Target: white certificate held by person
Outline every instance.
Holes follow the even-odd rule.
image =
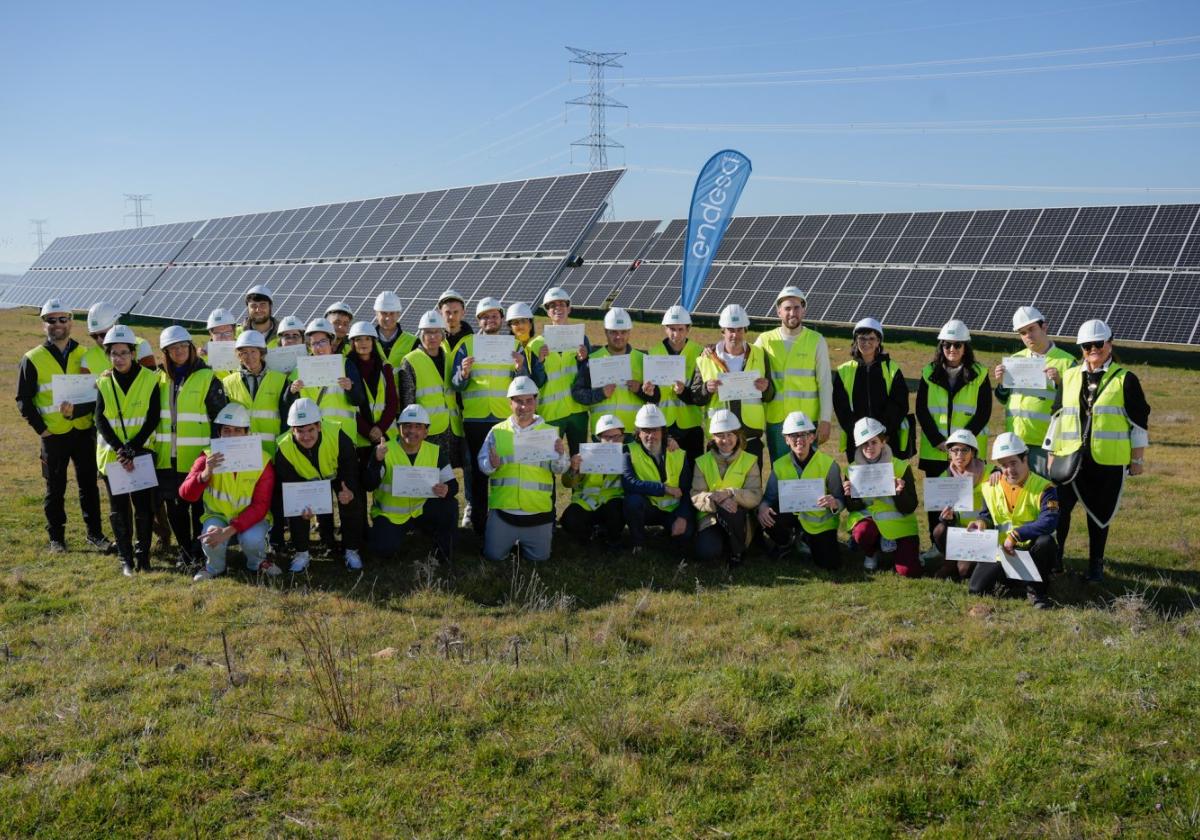
[[[297,378],[305,388],[316,387],[336,387],[339,379],[345,376],[345,357],[339,354],[332,354],[323,356],[304,356],[297,359]]]
[[[505,334],[495,335],[476,333],[473,337],[473,349],[472,354],[476,364],[495,365],[512,364],[516,346],[514,336]]]
[[[996,555],[1007,577],[1011,579],[1029,582],[1042,582],[1042,578],[1031,555],[1028,551],[1018,549],[1012,554],[1008,554],[1001,548]]]
[[[818,501],[828,494],[824,480],[818,479],[789,479],[778,481],[779,499],[779,513],[790,513],[813,512],[822,508]]]
[[[552,352],[577,352],[579,347],[585,343],[585,324],[556,325],[548,324],[542,329],[546,347]]]
[[[95,374],[54,374],[51,379],[52,397],[52,405],[56,407],[66,402],[76,405],[96,402],[97,398],[96,378]]]
[[[750,370],[738,372],[724,372],[719,375],[718,398],[722,401],[734,401],[761,398],[762,394],[755,385],[756,381],[762,377],[761,371]]]
[[[946,559],[961,562],[998,562],[999,532],[994,529],[970,530],[966,528],[947,528]]]
[[[677,382],[687,382],[686,371],[686,358],[681,355],[646,355],[643,359],[643,380],[658,386],[672,389]]]
[[[631,354],[626,354],[599,357],[593,356],[587,361],[590,377],[591,388],[601,388],[611,384],[623,387],[633,379],[632,373]]]
[[[148,454],[135,457],[132,461],[133,469],[128,471],[120,461],[111,462],[104,468],[112,495],[122,495],[159,486],[158,485],[153,456]]]
[[[433,488],[441,481],[439,468],[433,467],[426,467],[402,466],[393,468],[391,488],[392,495],[400,497],[421,498],[434,498],[436,495]]]
[[[294,370],[299,358],[307,355],[307,348],[303,343],[286,347],[274,347],[269,349],[267,356],[267,369],[287,374]]]
[[[580,443],[579,452],[581,456],[580,469],[580,474],[620,475],[624,468],[623,446],[618,443]]]
[[[262,470],[263,463],[262,439],[255,435],[211,438],[210,449],[214,455],[221,454],[220,462],[213,470],[213,474]]]
[[[215,371],[229,372],[239,370],[240,364],[236,351],[236,341],[211,341],[206,345],[205,354],[208,365]]]
[[[896,479],[893,466],[890,462],[876,464],[850,465],[848,471],[852,498],[870,498],[887,497],[896,495]]]
[[[528,465],[537,464],[557,459],[558,455],[555,446],[559,433],[556,428],[546,428],[523,432],[513,437],[514,445],[513,457],[515,462]]]
[[[330,480],[312,480],[299,482],[282,482],[282,492],[284,513],[285,517],[299,517],[304,515],[306,510],[315,515],[322,514],[331,514],[333,510]]]
[[[924,482],[924,510],[929,511],[941,511],[948,507],[955,511],[968,512],[974,510],[972,478],[968,476],[953,477],[948,475],[940,477],[927,477]]]
[[[1013,389],[1044,390],[1047,388],[1047,378],[1045,372],[1047,361],[1042,357],[1034,356],[1032,357],[1004,357],[1002,363],[1004,368],[1002,385],[1006,388]]]

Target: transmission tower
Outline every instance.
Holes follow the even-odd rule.
[[[30,219],[30,223],[34,226],[33,234],[36,240],[38,255],[40,257],[44,250],[45,231],[44,227],[49,219]]]
[[[133,211],[125,215],[125,219],[134,218],[135,227],[139,228],[144,227],[144,218],[152,218],[152,214],[143,212],[143,203],[148,202],[151,198],[151,194],[130,194],[126,193],[124,197],[127,203],[133,203]]]
[[[605,89],[604,71],[606,67],[623,67],[617,61],[627,53],[621,52],[599,52],[570,47],[566,48],[575,56],[569,63],[587,65],[589,73],[589,90],[588,95],[567,101],[567,105],[587,105],[590,110],[590,134],[572,143],[571,147],[580,146],[589,148],[589,164],[591,170],[604,169],[608,164],[608,149],[620,149],[624,147],[606,135],[606,109],[611,108],[626,108],[626,106],[606,94]]]

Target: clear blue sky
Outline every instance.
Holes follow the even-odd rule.
[[[569,83],[566,45],[628,52],[609,92],[630,108],[610,113],[610,129],[626,149],[611,158],[632,167],[615,198],[618,219],[684,216],[693,176],[656,170],[695,172],[709,154],[730,145],[750,155],[756,168],[739,208],[742,214],[1194,201],[1200,194],[984,190],[814,183],[795,179],[820,178],[889,182],[1074,187],[1200,187],[1200,37],[1200,3],[1157,0],[1023,0],[1002,4],[922,0],[848,0],[844,3],[311,3],[282,3],[4,3],[0,15],[0,272],[23,270],[36,256],[29,218],[46,217],[51,236],[126,226],[123,192],[150,193],[157,223],[569,171],[586,162],[586,151],[568,155],[568,142],[587,133],[587,113],[561,104],[585,89]],[[671,86],[666,77],[688,77],[702,86]],[[1110,48],[1165,38],[1170,44]]]

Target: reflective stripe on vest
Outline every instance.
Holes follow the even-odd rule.
[[[640,396],[635,395],[622,385],[616,385],[612,395],[589,407],[589,429],[594,429],[597,421],[603,414],[613,414],[621,420],[625,429],[630,430],[635,428],[636,413],[644,403]],[[644,356],[642,351],[630,348],[629,351],[631,372],[634,380],[642,382],[643,361]],[[611,355],[606,346],[592,353],[591,358],[603,358]]]
[[[857,360],[852,359],[840,365],[837,369],[837,373],[840,379],[853,413],[857,413],[853,405],[855,380],[860,364]],[[895,376],[898,370],[897,366],[890,359],[881,363],[886,393],[890,395]],[[910,431],[907,421],[902,423],[898,433],[900,440],[891,442],[898,452],[907,448]],[[839,433],[839,451],[845,452],[848,447],[848,436],[846,430],[842,429]],[[882,417],[874,417],[882,423]]]
[[[849,511],[848,524],[851,529],[863,519],[873,519],[881,535],[887,539],[896,540],[905,537],[918,535],[918,527],[915,512],[906,514],[901,513],[895,508],[895,496],[867,498],[865,510]],[[892,458],[894,477],[902,478],[907,467],[905,462]]]
[[[158,386],[158,378],[153,372],[138,365],[138,372],[128,392],[122,392],[112,375],[102,375],[97,380],[97,391],[103,396],[104,416],[118,439],[125,445],[140,432],[146,422],[155,422],[148,416],[151,395]],[[97,469],[103,474],[107,465],[118,460],[116,452],[105,442],[103,436],[97,435],[96,446]]]
[[[452,362],[443,350],[443,361],[446,371],[444,375],[439,373],[432,359],[423,348],[419,347],[405,355],[403,361],[407,362],[413,371],[416,403],[426,409],[430,417],[429,436],[436,436],[446,431],[450,424],[450,406],[455,404],[455,396],[450,387],[451,370]]]
[[[174,388],[172,379],[165,370],[159,372],[160,402],[161,406],[159,426],[156,435],[156,466],[161,469],[170,468],[173,457],[177,472],[186,473],[211,439],[211,425],[206,407],[206,399],[215,374],[211,368],[205,367],[191,371],[177,392]],[[172,402],[174,398],[174,424],[172,420]]]
[[[691,488],[680,488],[680,482],[687,454],[681,449],[666,451],[664,461],[664,474],[659,472],[658,466],[653,458],[644,448],[638,440],[629,445],[628,449],[635,474],[643,481],[656,482],[687,491]],[[660,510],[667,512],[675,510],[680,504],[680,499],[665,494],[660,496],[651,496],[647,497],[654,506]]]
[[[612,500],[622,497],[621,476],[615,475],[585,474],[573,490],[571,504],[575,504],[589,511],[595,511],[602,505]]]
[[[1005,431],[1013,432],[1031,446],[1041,446],[1048,430],[1057,393],[1051,381],[1046,389],[1010,389],[1005,406]],[[1076,361],[1070,354],[1058,347],[1052,347],[1044,357],[1045,366],[1057,368],[1061,377]],[[1036,355],[1026,347],[1013,356],[1024,358],[1031,358]]]
[[[339,436],[344,434],[338,424],[322,419],[319,440],[317,446],[317,465],[315,466],[307,456],[301,452],[290,429],[277,439],[277,457],[283,457],[303,480],[331,480],[336,477],[339,448]]]
[[[1113,466],[1124,466],[1129,464],[1132,453],[1130,435],[1132,428],[1125,409],[1124,398],[1124,379],[1127,371],[1113,362],[1101,378],[1092,412],[1090,436],[1090,448],[1093,459],[1098,464]],[[1064,377],[1063,394],[1064,406],[1060,416],[1058,433],[1054,449],[1054,455],[1066,455],[1078,450],[1082,442],[1080,398],[1085,368],[1077,366],[1069,369]]]
[[[718,462],[715,456],[711,451],[704,454],[696,461],[696,466],[701,472],[706,480],[707,490],[711,492],[722,489],[742,489],[748,476],[750,469],[757,464],[757,458],[742,450],[733,462],[728,465],[724,474],[720,473]],[[698,518],[713,515],[696,510]]]
[[[761,334],[754,344],[764,349],[770,363],[771,376],[776,388],[775,398],[766,405],[766,421],[773,424],[782,423],[789,413],[799,410],[815,421],[820,416],[819,385],[816,378],[816,357],[821,338],[819,334],[805,326],[788,348],[780,328]]]
[[[586,412],[587,408],[577,402],[571,395],[571,388],[574,383],[577,372],[577,351],[550,351],[542,363],[547,378],[539,396],[539,412],[546,421],[561,420],[572,415]],[[544,336],[538,336],[531,340],[528,346],[530,357],[536,358],[545,342]]]
[[[373,492],[372,518],[382,516],[395,524],[402,524],[422,512],[426,498],[404,497],[393,495],[391,488],[394,469],[406,467],[416,467],[437,468],[439,458],[439,447],[423,440],[415,458],[411,460],[398,441],[388,442],[383,479],[378,489]]]
[[[745,427],[760,430],[765,427],[766,413],[761,397],[739,401],[721,401],[719,391],[712,394],[709,402],[704,408],[706,417],[711,417],[717,410],[728,409],[734,412]],[[766,354],[763,348],[757,345],[749,345],[742,372],[757,371],[762,376],[766,371]],[[718,379],[721,372],[715,359],[702,355],[697,359],[696,366],[700,373],[701,380],[705,382]],[[707,436],[707,423],[704,429]]]
[[[533,465],[519,464],[514,461],[514,420],[510,417],[491,428],[496,450],[502,464],[489,478],[488,502],[490,508],[498,510],[519,510],[527,514],[548,513],[554,510],[553,489],[553,472],[541,464]],[[542,422],[530,428],[543,429],[553,429],[548,424]]]
[[[993,486],[985,482],[982,488],[983,499],[1000,535],[1000,543],[1010,530],[1021,527],[1035,521],[1040,515],[1042,496],[1046,489],[1052,486],[1051,482],[1035,473],[1030,472],[1017,498],[1017,502],[1013,509],[1009,510],[1007,500],[1000,482]],[[1024,549],[1031,544],[1032,540],[1014,541],[1018,547]]]
[[[704,419],[703,407],[684,403],[671,389],[659,387],[660,399],[658,404],[666,419],[668,427],[675,427],[682,430],[697,428],[703,425]],[[685,386],[692,380],[697,361],[704,349],[702,344],[688,338],[679,354],[685,358]],[[664,343],[660,341],[651,347],[648,353],[654,356],[665,356],[670,355]]]
[[[507,389],[513,375],[513,366],[511,362],[500,364],[485,364],[476,360],[472,367],[467,386],[461,393],[464,419],[479,420],[491,417],[501,418],[511,413],[507,397]],[[467,335],[460,343],[459,347],[465,346],[467,357],[472,357],[475,335]],[[517,350],[516,338],[513,338],[513,351]]]
[[[814,451],[811,456],[802,473],[797,473],[794,457],[790,452],[773,462],[772,471],[778,481],[804,479],[816,479],[826,483],[835,462],[831,457],[821,451]],[[805,531],[814,534],[837,529],[840,516],[826,508],[816,511],[800,511],[795,514]]]
[[[82,363],[85,353],[83,347],[77,344],[68,355],[65,370],[46,346],[42,344],[24,354],[34,366],[37,373],[38,389],[34,396],[33,401],[47,428],[53,434],[64,434],[74,429],[88,429],[93,427],[93,416],[89,414],[69,419],[65,418],[53,402],[52,385],[52,376],[67,374],[76,375],[82,373]]]
[[[222,520],[227,524],[249,507],[253,500],[254,490],[263,471],[263,466],[258,469],[231,473],[214,473],[209,484],[205,489],[202,498],[206,518],[214,517]],[[211,451],[206,449],[205,454],[211,457]],[[266,518],[270,521],[269,511]]]
[[[922,372],[926,387],[927,402],[926,407],[941,434],[947,437],[954,431],[965,429],[974,416],[977,406],[979,390],[986,380],[987,370],[977,362],[973,368],[975,375],[971,381],[964,384],[955,395],[955,402],[951,405],[947,389],[931,381],[933,364],[926,365]],[[936,461],[948,461],[947,453],[933,445],[921,429],[919,457],[923,460]],[[976,435],[980,454],[987,451],[987,428]]]
[[[228,399],[245,407],[249,410],[251,420],[250,431],[264,441],[264,450],[267,458],[273,457],[275,450],[275,440],[282,431],[282,419],[279,412],[279,407],[282,394],[287,385],[287,378],[283,373],[276,371],[267,371],[261,378],[255,394],[252,399],[240,371],[227,374],[222,380]]]

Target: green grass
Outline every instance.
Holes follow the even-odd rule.
[[[1137,367],[1155,412],[1147,476],[1131,484],[1109,545],[1109,581],[1093,588],[1072,575],[1055,581],[1050,592],[1060,608],[1041,614],[1017,599],[974,598],[950,582],[864,575],[852,559],[837,575],[755,557],[733,574],[653,552],[638,558],[581,550],[560,538],[554,560],[535,570],[481,566],[471,539],[449,569],[370,563],[360,579],[331,562],[317,562],[302,586],[264,586],[240,572],[202,586],[164,570],[124,580],[114,560],[85,551],[45,555],[36,440],[14,413],[0,428],[4,498],[0,519],[8,543],[0,569],[0,836],[712,836],[1197,836],[1200,832],[1200,612],[1197,446],[1200,372]],[[338,728],[316,691],[329,672],[306,665],[302,641],[317,655],[322,631],[346,692],[345,730]],[[0,314],[8,359],[36,341],[35,318],[24,312]],[[930,349],[914,344],[891,348],[911,377]],[[1078,516],[1067,566],[1081,568],[1086,530]],[[68,505],[73,546],[83,545],[76,506]],[[653,339],[639,326],[639,346]]]

